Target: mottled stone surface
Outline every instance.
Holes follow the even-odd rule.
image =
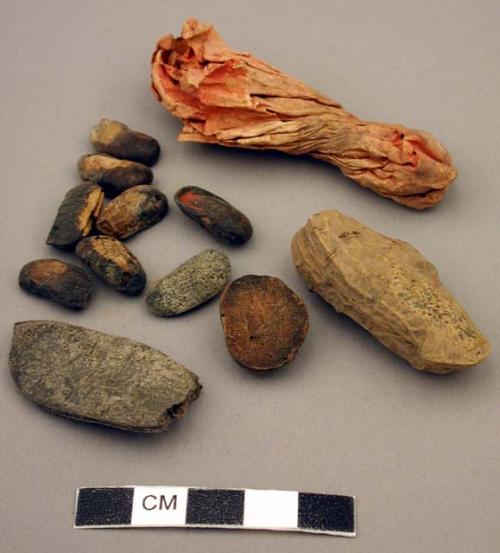
[[[151,311],[157,315],[164,316],[174,316],[188,311],[203,304],[216,295],[222,290],[229,280],[231,271],[230,260],[223,251],[215,249],[206,249],[188,260],[154,284],[147,294],[147,304]]]
[[[166,197],[163,193],[149,185],[141,185],[130,188],[112,200],[102,211],[96,223],[96,228],[103,234],[112,236],[121,240],[125,240],[159,222],[166,214],[168,210],[168,202]]]
[[[150,184],[153,179],[153,174],[150,168],[140,163],[132,161],[119,159],[105,154],[88,154],[82,156],[78,162],[78,167],[81,178],[85,180],[95,182],[102,186],[105,192],[106,196],[114,197],[131,187],[143,184]]]
[[[295,265],[311,290],[317,293],[338,311],[347,315],[371,333],[383,344],[417,369],[438,373],[445,373],[480,363],[491,352],[488,340],[473,323],[463,308],[447,290],[441,282],[436,268],[408,243],[379,234],[356,220],[337,211],[323,211],[310,217],[306,225],[297,232],[292,241],[292,254]]]
[[[108,154],[121,159],[125,159],[139,162],[149,166],[153,165],[157,162],[160,152],[160,146],[157,140],[146,134],[132,130],[124,124],[117,121],[106,119],[105,118],[100,120],[98,124],[93,127],[90,136],[90,141],[97,152]]]
[[[138,432],[163,432],[172,420],[183,415],[190,403],[198,397],[201,387],[197,376],[186,368],[166,355],[143,344],[124,338],[60,322],[40,320],[15,323],[10,359],[11,373],[21,393],[29,399],[50,412],[67,417]]]
[[[187,186],[178,190],[175,196],[175,202],[184,214],[200,225],[208,232],[224,242],[234,245],[240,245],[249,240],[253,232],[252,225],[247,217],[224,199],[204,189],[194,186]]]
[[[102,207],[104,196],[102,188],[96,184],[91,182],[84,182],[67,191],[67,192],[59,208],[55,219],[46,241],[47,244],[64,249],[72,249],[80,239],[86,236],[91,232],[95,220],[98,216]]]
[[[75,252],[93,272],[109,285],[122,293],[129,295],[139,295],[146,285],[146,274],[139,261],[126,246],[113,237],[98,235],[97,236],[87,237],[78,243]]]
[[[83,309],[89,304],[94,288],[92,279],[86,271],[74,265],[55,259],[38,259],[30,262],[23,266],[19,275],[19,286],[29,293],[40,296],[73,309]]]
[[[283,281],[276,277],[255,275],[246,275],[235,280],[225,289],[221,298],[220,309],[221,320],[229,353],[241,365],[247,368],[260,371],[277,368],[293,360],[296,356],[304,340],[309,328],[308,315],[304,302]]]

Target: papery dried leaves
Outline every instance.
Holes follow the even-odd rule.
[[[152,87],[162,104],[185,123],[178,140],[216,143],[227,146],[257,149],[274,149],[293,154],[307,154],[338,166],[343,173],[363,186],[408,207],[423,210],[439,202],[457,174],[446,149],[428,133],[409,129],[400,125],[366,122],[345,111],[340,104],[308,86],[249,54],[230,49],[211,26],[188,18],[178,39],[169,34],[159,41],[152,60]]]

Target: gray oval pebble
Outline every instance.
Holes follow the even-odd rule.
[[[221,292],[229,280],[231,272],[230,260],[223,251],[215,249],[206,249],[188,260],[173,271],[155,283],[147,295],[146,300],[148,306],[153,313],[160,316],[174,316],[188,311],[206,302]]]

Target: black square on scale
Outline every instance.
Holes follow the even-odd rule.
[[[78,498],[75,523],[75,526],[100,526],[129,525],[131,521],[134,488],[81,488],[78,493]]]
[[[202,489],[190,488],[188,492],[186,524],[197,525],[242,525],[243,521],[244,495],[244,490]]]
[[[298,516],[299,528],[306,528],[314,530],[332,531],[350,533],[354,533],[354,501],[353,497],[347,496],[309,493],[299,493],[299,511]]]

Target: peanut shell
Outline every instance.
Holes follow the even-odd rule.
[[[317,293],[338,311],[347,315],[371,333],[384,345],[417,369],[437,373],[446,373],[478,364],[488,356],[491,349],[487,339],[473,323],[463,308],[441,283],[436,268],[408,243],[379,234],[357,221],[337,211],[323,211],[310,217],[306,225],[297,232],[292,241],[292,256],[297,269],[313,292]]]

